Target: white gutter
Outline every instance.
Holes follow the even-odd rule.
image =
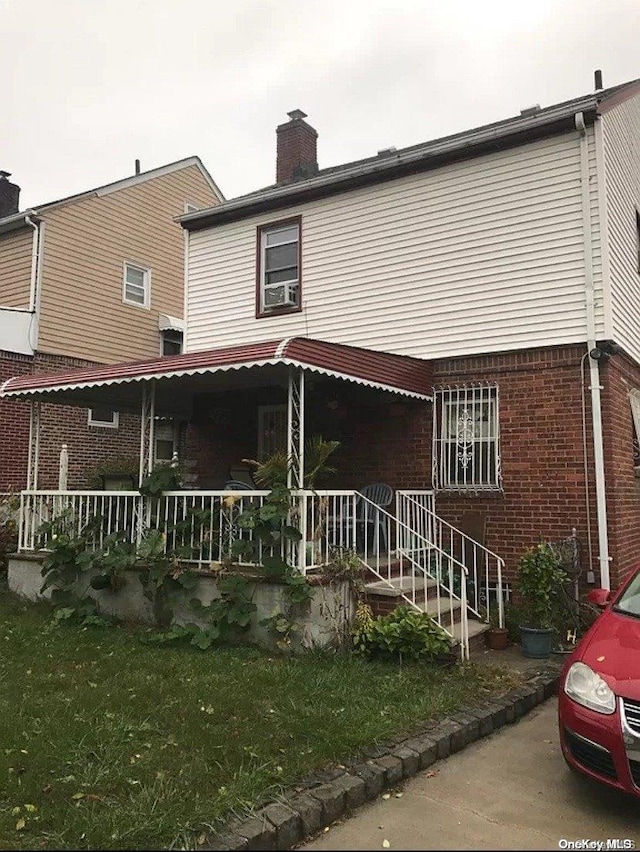
[[[601,403],[601,389],[598,361],[589,356],[591,402],[597,514],[600,572],[600,583],[603,588],[610,589],[610,575],[609,564],[611,559],[609,553],[607,519]],[[596,347],[596,336],[594,294],[589,186],[589,163],[588,140],[583,113],[578,111],[575,115],[575,125],[580,137],[581,184],[584,256],[585,268],[585,291],[587,338],[587,353]]]
[[[34,222],[31,217],[37,215],[36,211],[29,209],[24,216],[25,223],[34,229],[33,234],[30,285],[29,310],[32,315],[32,319],[28,337],[31,348],[35,353],[38,346],[41,286],[42,264],[42,254],[44,235],[44,222]]]
[[[34,211],[30,210],[24,215],[24,220],[26,224],[33,228],[32,255],[30,281],[30,288],[29,309],[31,312],[35,311],[36,305],[36,294],[39,245],[39,226],[30,217],[34,215]]]

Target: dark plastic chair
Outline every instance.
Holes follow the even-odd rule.
[[[367,501],[359,500],[356,523],[361,524],[365,529],[365,537],[369,528],[373,530],[374,539],[377,549],[382,538],[384,550],[388,550],[388,541],[386,517],[384,513],[380,512]],[[375,483],[363,487],[359,490],[361,495],[382,509],[386,509],[393,502],[393,488],[383,483]]]

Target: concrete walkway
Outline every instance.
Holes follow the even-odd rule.
[[[377,850],[383,848],[410,850],[558,849],[560,840],[630,838],[640,850],[640,799],[627,798],[602,786],[572,774],[567,768],[561,755],[557,730],[557,702],[553,698],[518,722],[450,757],[405,783],[399,798],[394,795],[365,806],[349,819],[336,825],[302,848],[310,850]]]

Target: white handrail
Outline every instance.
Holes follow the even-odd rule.
[[[502,581],[504,561],[499,555],[440,517],[432,510],[416,499],[407,492],[401,492],[402,498],[412,504],[414,511],[422,513],[426,519],[426,526],[432,528],[434,535],[442,545],[443,537],[442,532],[443,528],[449,531],[450,551],[454,553],[455,547],[454,542],[456,538],[461,542],[460,553],[472,552],[472,567],[467,566],[474,580],[474,602],[467,601],[468,608],[475,614],[482,618],[485,614],[481,612],[479,591],[480,581],[477,553],[484,554],[484,582],[486,617],[489,617],[491,608],[489,558],[493,560],[496,579],[496,597],[498,609],[498,621],[500,627],[504,627],[504,597]]]

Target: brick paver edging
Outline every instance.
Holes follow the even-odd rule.
[[[449,755],[517,720],[557,691],[560,666],[549,663],[544,669],[527,678],[525,685],[512,690],[502,697],[457,712],[425,729],[423,733],[370,750],[358,762],[346,761],[343,768],[317,773],[299,784],[295,791],[283,795],[278,802],[263,807],[247,818],[230,822],[200,849],[220,850],[289,850],[368,801]]]

